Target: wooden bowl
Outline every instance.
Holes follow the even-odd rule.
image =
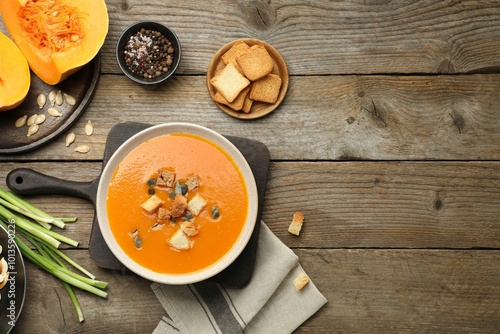
[[[236,118],[245,120],[256,119],[264,116],[272,112],[280,105],[286,94],[288,87],[288,70],[285,62],[280,53],[271,45],[261,40],[249,38],[244,38],[233,41],[221,47],[213,57],[209,65],[207,72],[207,86],[209,94],[216,105],[224,112]],[[221,60],[222,55],[230,49],[235,43],[241,41],[243,41],[250,46],[258,44],[265,46],[266,49],[273,60],[274,65],[272,73],[280,76],[282,83],[276,103],[272,104],[254,101],[249,114],[242,111],[236,111],[225,105],[215,101],[214,97],[217,91],[210,83],[210,80],[222,70],[227,65]]]

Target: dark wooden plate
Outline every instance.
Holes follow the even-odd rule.
[[[26,98],[23,103],[14,109],[7,111],[0,112],[0,124],[2,131],[0,131],[0,154],[20,153],[32,150],[54,139],[63,133],[76,122],[83,113],[90,102],[98,82],[100,67],[100,55],[98,54],[93,60],[62,82],[56,85],[49,85],[45,83],[32,73],[30,89]],[[43,93],[47,96],[51,90],[60,91],[76,98],[76,103],[73,107],[65,102],[60,106],[54,106],[64,115],[61,117],[54,117],[49,115],[47,111],[51,106],[48,99],[44,107],[40,109],[37,103],[37,99],[38,95]],[[17,129],[15,125],[16,120],[24,115],[30,116],[34,114],[45,114],[46,118],[45,122],[40,124],[38,132],[28,137],[28,127],[25,125]]]
[[[242,39],[239,39],[222,46],[213,57],[207,71],[207,85],[210,96],[213,100],[216,90],[210,83],[210,80],[225,67],[225,65],[221,58],[223,54],[231,48],[237,41],[243,41],[250,46],[258,44],[264,45],[274,62],[272,73],[279,75],[282,81],[282,83],[276,103],[271,104],[255,101],[252,105],[250,112],[246,113],[242,111],[236,111],[225,105],[214,101],[219,108],[226,113],[236,118],[247,120],[259,118],[264,116],[270,113],[278,107],[284,98],[286,94],[288,86],[288,70],[285,62],[280,53],[271,45],[261,40],[249,38]]]

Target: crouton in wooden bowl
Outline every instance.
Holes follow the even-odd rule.
[[[255,180],[247,161],[238,149],[225,137],[210,129],[190,123],[167,123],[148,128],[131,137],[114,153],[103,169],[97,193],[96,208],[97,219],[106,244],[118,260],[133,272],[149,280],[165,284],[188,284],[208,279],[225,269],[236,259],[246,246],[253,232],[256,223],[258,207],[258,198]]]
[[[213,57],[207,70],[207,88],[212,99],[221,110],[234,117],[246,120],[260,118],[274,111],[284,99],[288,86],[288,71],[285,61],[278,51],[272,45],[257,39],[246,38],[233,41],[221,47]]]

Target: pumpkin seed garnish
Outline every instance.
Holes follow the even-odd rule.
[[[63,95],[67,104],[72,106],[76,105],[76,99],[72,96],[68,94],[64,93]]]
[[[55,108],[53,107],[51,107],[47,109],[48,114],[54,117],[59,117],[63,116],[63,114]]]
[[[35,122],[35,121],[38,115],[39,114],[34,114],[30,116],[29,116],[26,123],[29,127],[30,126],[36,123]]]
[[[39,125],[37,124],[31,124],[33,125],[29,126],[27,135],[29,138],[32,134],[33,135],[38,132],[39,128]]]
[[[45,94],[39,94],[37,98],[37,103],[40,109],[41,109],[45,106],[46,102],[46,98]]]
[[[34,123],[38,125],[42,124],[46,119],[46,118],[45,114],[38,114],[36,118],[35,119]]]
[[[190,212],[189,211],[182,217],[184,221],[188,221],[194,218],[194,215]]]
[[[84,154],[89,152],[90,150],[90,146],[88,145],[80,145],[75,148],[75,150],[76,152]]]
[[[25,125],[28,117],[26,116],[28,115],[24,115],[24,116],[18,118],[15,122],[16,129],[17,128],[19,128]]]
[[[85,126],[85,132],[87,136],[89,136],[93,134],[94,129],[91,121],[89,120],[88,120]]]
[[[48,97],[49,102],[53,108],[54,104],[55,105],[56,98],[56,94],[55,90],[53,90],[49,92]]]
[[[58,90],[55,96],[55,104],[58,104],[56,105],[61,106],[63,102],[63,96],[61,90]]]
[[[187,194],[188,188],[186,184],[181,182],[176,182],[175,191],[175,193],[183,195],[183,196]]]
[[[134,238],[134,243],[137,249],[141,249],[142,247],[142,241],[140,237],[138,236],[140,235],[136,235]]]
[[[212,211],[211,211],[213,219],[218,219],[220,217],[220,213],[218,208],[216,206],[212,206]]]
[[[73,143],[75,141],[76,137],[75,133],[71,132],[67,134],[66,139],[66,147],[67,147]]]

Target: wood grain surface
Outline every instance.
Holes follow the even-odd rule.
[[[83,155],[64,145],[64,135],[32,152],[13,155],[0,155],[0,186],[5,187],[5,176],[16,167],[31,168],[53,176],[78,181],[91,181],[99,175],[108,131],[119,122],[133,121],[154,124],[175,121],[193,122],[223,133],[257,140],[265,144],[272,155],[262,219],[276,235],[298,255],[302,266],[329,302],[295,332],[304,333],[498,333],[500,326],[500,89],[500,2],[492,0],[313,1],[178,1],[106,0],[110,19],[109,32],[101,52],[101,76],[94,96],[85,113],[71,129],[77,136],[75,144],[89,144],[92,151]],[[147,282],[137,276],[101,269],[89,258],[88,249],[94,212],[92,205],[83,199],[61,196],[35,196],[29,200],[57,216],[78,216],[78,222],[68,226],[64,234],[81,242],[78,248],[64,250],[103,280],[110,282],[108,301],[77,291],[86,320],[79,324],[64,287],[52,277],[27,263],[28,286],[25,307],[13,333],[151,333],[164,313]],[[223,113],[212,101],[206,87],[206,72],[213,55],[224,44],[240,38],[256,38],[271,44],[284,57],[289,73],[289,87],[283,103],[267,117],[243,122]],[[171,27],[181,40],[183,56],[176,75],[155,89],[147,89],[127,79],[120,71],[114,54],[120,32],[133,23],[145,19],[158,21]],[[303,212],[306,220],[300,237],[291,236],[286,230],[295,211]],[[95,128],[93,136],[83,134],[86,121],[91,120]],[[0,20],[0,31],[6,30]]]

